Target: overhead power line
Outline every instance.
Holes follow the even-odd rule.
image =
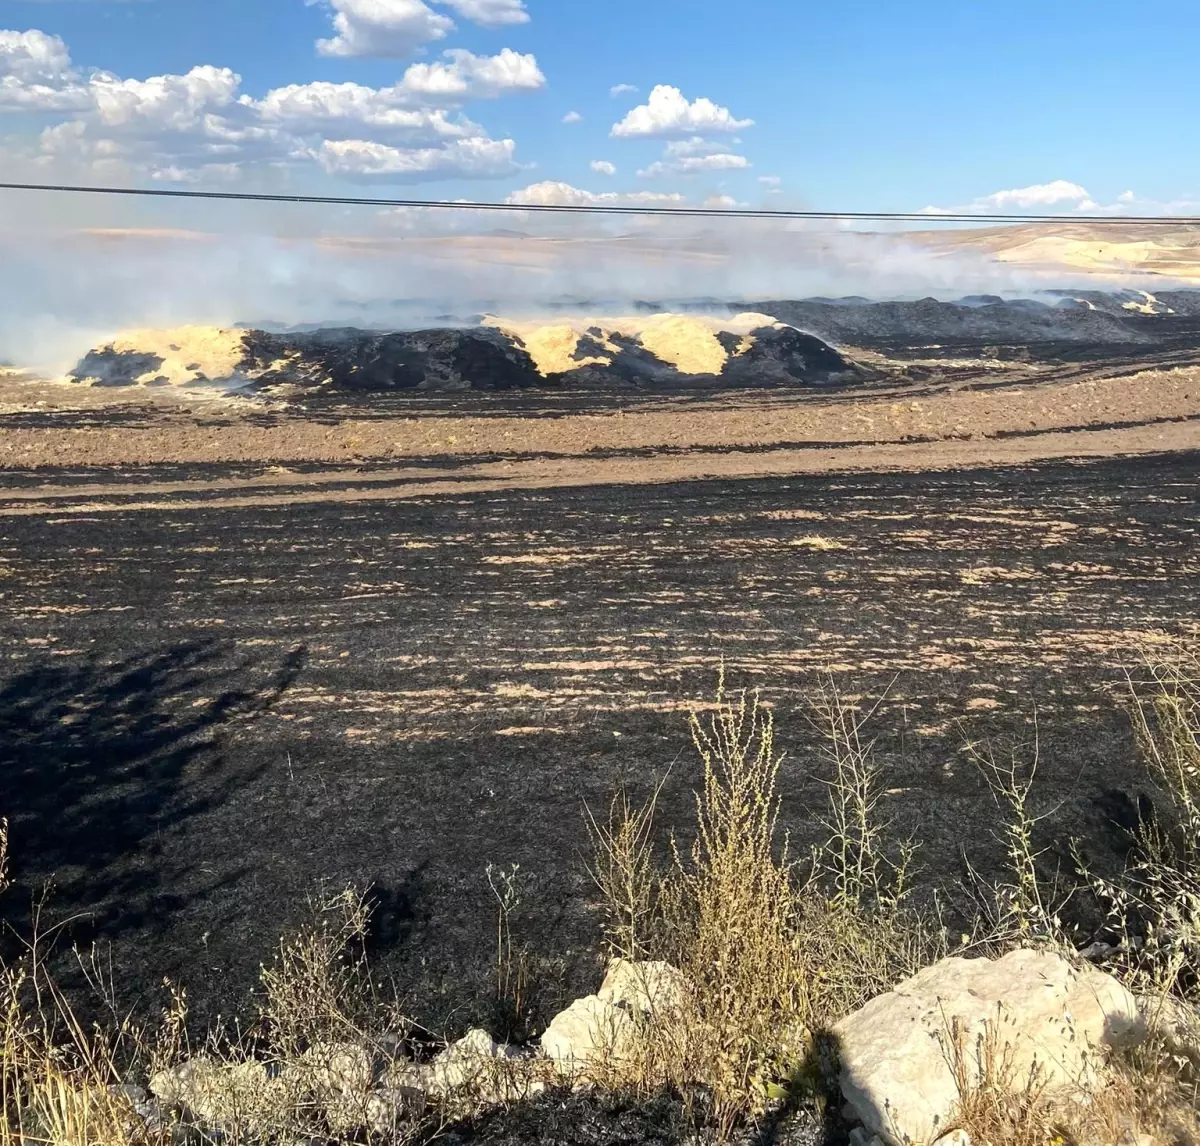
[[[565,204],[459,201],[304,195],[180,189],[13,183],[0,182],[0,190],[153,198],[405,208],[440,210],[513,212],[573,215],[584,214],[795,220],[940,222],[983,223],[1046,223],[1133,224],[1163,226],[1200,226],[1200,216],[1129,216],[1113,215],[1077,216],[960,212],[814,211],[759,209],[732,207],[670,207],[658,205],[627,205],[611,203]]]

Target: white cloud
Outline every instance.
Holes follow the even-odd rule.
[[[1050,206],[1068,202],[1079,203],[1089,198],[1088,192],[1080,185],[1063,180],[1056,180],[1049,183],[996,192],[976,201],[981,205],[989,205],[998,209]]]
[[[68,50],[62,39],[34,29],[26,32],[0,31],[0,110],[58,111],[78,108],[87,105],[86,92],[72,66]]]
[[[704,200],[702,206],[706,208],[715,209],[723,209],[744,208],[749,205],[741,203],[731,196],[726,194],[720,194],[718,195],[713,195]]]
[[[743,156],[730,153],[718,152],[704,155],[688,155],[675,159],[655,162],[645,169],[638,172],[639,177],[651,178],[669,175],[692,175],[716,171],[736,170],[749,168],[752,164]]]
[[[639,89],[634,85],[621,83],[610,87],[610,96],[615,98],[625,94],[636,93]]]
[[[610,177],[616,175],[618,169],[611,162],[603,160],[593,160],[590,165],[591,170],[595,173]]]
[[[73,67],[63,41],[42,34],[0,32],[0,111],[66,112],[70,117],[43,130],[35,143],[9,140],[8,155],[61,169],[122,177],[134,172],[165,182],[229,181],[246,166],[292,166],[315,163],[328,172],[354,178],[390,178],[400,181],[437,177],[503,175],[517,170],[512,139],[495,140],[457,108],[467,101],[535,90],[546,83],[534,57],[507,50],[486,58],[461,50],[447,51],[441,61],[411,65],[398,83],[388,88],[322,82],[276,88],[257,100],[241,90],[241,77],[226,67],[199,66],[185,74],[129,79],[98,71],[84,79]]]
[[[1128,190],[1121,193],[1117,198],[1119,203],[1126,204],[1133,203],[1136,199],[1135,193],[1131,190]]]
[[[527,23],[531,19],[524,6],[524,0],[441,0],[441,2],[457,11],[464,18],[486,27]]]
[[[583,115],[577,111],[572,110],[565,115],[561,121],[565,124],[572,125],[583,121]]]
[[[729,110],[704,97],[689,102],[679,89],[668,85],[658,85],[653,89],[646,104],[634,108],[619,122],[612,127],[611,135],[618,138],[657,138],[690,137],[694,135],[731,134],[753,125],[754,120],[736,120]]]
[[[1056,180],[1046,183],[999,191],[976,199],[965,206],[948,207],[931,205],[922,209],[919,213],[933,215],[968,213],[996,213],[1013,212],[1038,213],[1038,209],[1057,207],[1083,211],[1096,210],[1098,205],[1092,200],[1087,190],[1081,185],[1064,180]]]
[[[770,189],[779,189],[782,184],[782,179],[777,176],[759,176],[757,182]]]
[[[514,157],[515,143],[510,139],[471,138],[452,141],[440,147],[403,149],[365,140],[325,140],[315,155],[316,160],[327,173],[357,180],[379,180],[406,182],[445,178],[485,178],[506,175],[519,169]]]
[[[122,80],[114,76],[100,74],[92,79],[91,88],[95,116],[100,123],[111,128],[136,130],[140,124],[154,130],[189,131],[199,130],[221,135],[223,125],[205,119],[223,111],[237,109],[241,77],[228,68],[202,66],[194,68],[185,75],[161,75],[142,80]]]
[[[533,54],[523,54],[507,48],[494,56],[479,56],[462,49],[450,49],[443,54],[448,62],[418,63],[409,66],[398,86],[405,94],[431,104],[456,104],[471,99],[491,99],[514,93],[538,91],[545,86],[546,81]]]
[[[70,78],[73,74],[70,56],[66,45],[60,37],[52,36],[35,29],[23,32],[0,31],[0,76],[11,77],[24,84],[52,83]]]
[[[305,0],[310,4],[324,3],[333,13],[334,37],[316,42],[321,55],[341,57],[401,58],[410,56],[425,44],[444,39],[455,27],[453,18],[435,10],[424,0]],[[527,23],[530,18],[522,0],[435,0],[440,4],[451,8],[464,18],[485,27],[494,27]]]
[[[392,142],[420,143],[435,139],[477,137],[483,134],[483,129],[462,115],[451,117],[445,109],[406,108],[397,100],[396,89],[373,89],[354,84],[316,83],[273,90],[257,106],[263,122],[280,127],[295,135],[319,134],[326,137],[342,135],[352,137],[369,128],[372,136]]]
[[[649,192],[619,193],[614,192],[598,193],[576,188],[564,182],[544,181],[514,192],[505,201],[512,204],[538,206],[549,205],[584,206],[620,205],[681,205],[687,201],[682,194],[662,194]]]
[[[324,56],[400,58],[409,56],[421,45],[445,38],[455,27],[453,20],[443,14],[437,13],[421,0],[327,0],[333,11],[335,37],[317,41],[318,52]]]
[[[138,170],[153,178],[177,181],[179,172],[192,171],[199,177],[226,178],[230,164],[284,162],[296,148],[296,142],[260,120],[252,101],[240,93],[240,77],[231,70],[202,65],[183,75],[161,75],[142,80],[124,80],[106,73],[95,73],[81,90],[86,97],[71,120],[46,128],[39,138],[35,158],[71,167],[86,166],[96,172]]]

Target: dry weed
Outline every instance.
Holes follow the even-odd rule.
[[[686,988],[672,1005],[653,1014],[636,1029],[635,1048],[615,1064],[615,1081],[646,1087],[670,1086],[687,1095],[700,1087],[721,1130],[763,1110],[770,1101],[815,1083],[816,1035],[863,1002],[939,955],[942,941],[926,922],[904,908],[904,878],[913,850],[905,843],[891,859],[877,813],[880,792],[872,742],[862,734],[866,717],[848,708],[831,682],[814,699],[814,722],[825,735],[830,838],[806,872],[789,853],[787,837],[778,827],[780,757],[775,748],[773,715],[754,693],[728,694],[721,672],[714,712],[691,718],[692,737],[702,765],[702,784],[695,797],[696,829],[690,849],[672,841],[671,863],[658,870],[649,849],[657,794],[641,808],[618,795],[603,828],[590,818],[596,854],[592,870],[606,910],[610,952],[625,958],[654,954],[681,970]]]
[[[1181,995],[1195,1002],[1200,1000],[1200,659],[1194,650],[1194,640],[1149,646],[1143,652],[1143,672],[1127,675],[1130,716],[1136,743],[1159,794],[1157,815],[1142,815],[1133,831],[1133,846],[1126,870],[1116,879],[1101,878],[1079,863],[1093,891],[1108,910],[1110,924],[1118,936],[1118,964],[1132,988],[1148,995]]]
[[[1196,1083],[1188,1080],[1188,1068],[1156,1038],[1105,1060],[1098,1054],[1088,1068],[1093,1077],[1050,1087],[1046,1073],[1036,1065],[1024,1070],[1016,1068],[1010,1046],[999,1035],[1001,1016],[970,1039],[955,1020],[941,1041],[960,1097],[946,1129],[964,1129],[972,1142],[993,1146],[1141,1146],[1144,1142],[1164,1146],[1193,1146],[1200,1141]]]

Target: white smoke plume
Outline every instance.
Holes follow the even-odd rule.
[[[834,223],[808,224],[764,220],[550,216],[524,212],[477,212],[127,201],[0,192],[0,361],[58,373],[86,350],[121,330],[186,324],[287,326],[313,324],[402,327],[469,322],[482,311],[531,316],[577,305],[592,312],[625,313],[635,301],[752,303],[756,300],[851,294],[885,298],[1027,292],[1038,287],[1070,285],[1067,276],[1043,277],[992,262],[982,253],[947,254],[896,234],[853,232]]]

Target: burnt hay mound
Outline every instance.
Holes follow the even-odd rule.
[[[428,392],[630,388],[668,391],[741,387],[818,386],[856,381],[862,373],[823,340],[762,314],[743,314],[726,320],[658,313],[624,320],[587,319],[551,325],[490,319],[475,327],[398,331],[335,328],[286,333],[202,327],[130,332],[88,352],[68,376],[72,382],[99,387],[174,387],[188,392],[209,391],[298,395],[320,389],[344,392]]]

